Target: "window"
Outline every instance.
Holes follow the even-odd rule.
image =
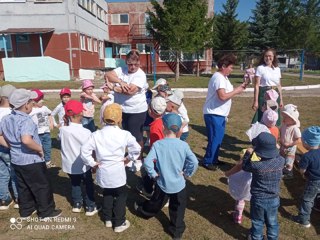
[[[19,42],[30,42],[30,38],[29,35],[25,35],[24,33],[24,35],[20,34],[18,35],[16,35],[16,41]]]
[[[139,43],[137,44],[136,45],[136,49],[138,49],[140,53],[144,54],[145,53],[150,54],[152,50],[152,44],[145,44]]]
[[[120,47],[119,54],[122,55],[126,55],[131,49],[131,44],[122,44]]]
[[[129,23],[129,15],[127,14],[112,14],[111,17],[111,23],[114,25],[128,25]]]
[[[82,35],[81,33],[80,38],[80,46],[81,50],[86,50],[86,39],[85,35]]]
[[[93,50],[94,52],[98,52],[98,43],[96,39],[94,39],[93,42]]]
[[[11,36],[9,35],[5,35],[4,38],[5,38],[6,46],[7,51],[12,51],[12,47]],[[0,35],[0,51],[4,51],[5,50],[4,47],[5,46],[4,43],[3,35]]]
[[[93,38],[89,37],[87,39],[87,49],[88,51],[92,51],[92,39]]]
[[[104,59],[104,42],[103,41],[99,41],[99,57],[100,59]]]

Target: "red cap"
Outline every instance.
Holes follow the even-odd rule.
[[[83,104],[80,102],[76,100],[69,100],[65,105],[64,107],[65,111],[65,115],[70,116],[76,115],[81,113],[84,109]]]
[[[66,95],[70,95],[71,97],[71,90],[68,88],[62,88],[60,92],[60,96]]]
[[[36,103],[37,102],[43,99],[44,97],[44,95],[42,91],[38,89],[34,89],[31,91],[36,92],[37,96],[37,97],[33,99]]]

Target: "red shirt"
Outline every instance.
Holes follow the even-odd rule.
[[[152,147],[153,143],[164,138],[163,127],[163,123],[162,118],[157,118],[159,119],[155,119],[149,126],[150,126],[150,147]]]

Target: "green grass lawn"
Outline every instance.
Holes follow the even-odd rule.
[[[250,204],[246,204],[243,224],[237,225],[232,222],[232,211],[234,207],[234,201],[228,193],[227,180],[222,172],[230,168],[238,162],[240,149],[250,146],[245,133],[249,126],[254,111],[250,110],[252,98],[242,97],[234,98],[222,147],[220,160],[227,162],[220,170],[212,172],[200,167],[194,176],[187,182],[188,200],[185,220],[187,227],[182,239],[246,239],[250,226],[249,210]],[[102,214],[87,218],[84,213],[76,214],[71,212],[70,180],[66,174],[62,172],[59,144],[56,138],[58,130],[53,130],[52,135],[53,144],[52,151],[52,158],[58,167],[49,169],[48,174],[52,184],[57,207],[63,210],[63,217],[71,220],[65,223],[57,222],[46,223],[32,222],[24,223],[22,229],[11,230],[9,222],[10,218],[19,216],[18,211],[12,208],[7,211],[2,211],[0,215],[0,239],[126,239],[171,239],[165,230],[169,227],[168,209],[164,208],[157,216],[148,220],[137,217],[133,207],[134,201],[143,201],[142,197],[135,192],[135,186],[140,180],[139,174],[135,174],[128,171],[128,182],[127,218],[131,223],[131,227],[125,232],[117,234],[103,226]],[[297,214],[297,210],[305,181],[295,170],[295,179],[281,182],[281,205],[279,209],[280,239],[303,239],[314,240],[319,239],[320,229],[320,213],[314,211],[311,216],[312,227],[308,230],[298,226],[289,220],[291,215]],[[205,128],[202,115],[202,107],[205,99],[185,99],[185,104],[188,110],[190,119],[190,134],[188,141],[195,154],[201,159],[204,154],[207,142]],[[284,95],[284,103],[292,103],[297,105],[300,112],[301,130],[311,125],[320,125],[319,115],[320,111],[319,105],[314,102],[319,102],[319,98],[303,97],[291,97]],[[52,110],[60,101],[56,98],[49,98],[46,103]],[[53,230],[53,226],[60,226],[64,225],[75,228],[71,230]],[[99,205],[102,201],[101,189],[96,187],[97,195],[96,201]],[[96,125],[98,114],[98,110],[96,116]],[[49,228],[40,230],[40,228]],[[77,99],[76,95],[72,96]]]

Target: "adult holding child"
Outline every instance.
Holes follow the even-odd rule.
[[[131,50],[126,57],[126,62],[127,66],[117,68],[112,71],[106,73],[105,76],[106,81],[115,84],[113,88],[115,92],[114,98],[114,102],[120,104],[122,107],[122,128],[128,131],[134,136],[142,148],[143,146],[143,127],[145,120],[148,108],[146,97],[145,93],[148,87],[146,75],[140,67],[140,58],[138,50]],[[141,161],[138,160],[135,164],[137,170],[139,170],[142,164]]]
[[[254,99],[253,103],[252,108],[256,112],[251,122],[254,123],[261,120],[263,114],[262,107],[264,103],[265,99],[265,94],[267,90],[273,89],[277,91],[279,95],[277,101],[280,108],[283,107],[283,103],[281,81],[281,72],[278,66],[278,60],[276,56],[276,52],[275,49],[269,48],[264,51],[262,55],[258,66],[255,74],[254,93]],[[280,117],[279,118],[276,125],[280,127],[281,121]],[[280,109],[278,109],[278,115],[281,116]]]
[[[218,159],[220,146],[222,142],[224,136],[227,116],[228,116],[231,108],[231,99],[235,96],[243,92],[246,87],[247,83],[244,83],[234,89],[228,78],[229,74],[232,72],[234,64],[236,63],[236,56],[232,54],[227,54],[222,57],[218,62],[218,71],[214,73],[209,82],[207,95],[205,103],[203,109],[204,119],[207,131],[208,143],[203,161],[203,166],[209,170],[216,170],[219,162]]]

